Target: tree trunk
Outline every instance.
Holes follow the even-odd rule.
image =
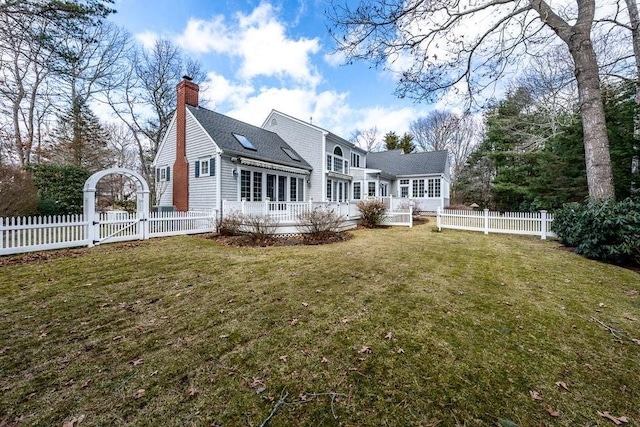
[[[531,7],[538,12],[541,20],[547,25],[566,43],[573,58],[578,89],[581,114],[583,123],[583,131],[588,189],[590,197],[597,199],[614,198],[615,194],[603,102],[600,89],[599,71],[595,53],[591,39],[591,31],[594,19],[596,6],[595,0],[577,0],[578,16],[574,25],[570,25],[560,16],[556,14],[545,0],[528,0]]]
[[[640,16],[636,2],[636,0],[626,0],[630,21],[632,34],[632,38],[636,67],[636,92],[635,99],[637,106],[634,116],[634,138],[633,153],[631,169],[631,194],[637,194],[640,190],[640,148],[637,143],[640,139]]]
[[[601,92],[597,61],[593,45],[589,39],[576,34],[569,43],[569,48],[575,64],[575,73],[579,95],[580,109],[582,117],[587,179],[590,197],[598,199],[609,198],[614,198],[615,194],[603,102]]]

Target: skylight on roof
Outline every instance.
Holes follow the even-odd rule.
[[[244,136],[239,134],[233,134],[233,135],[243,147],[250,150],[257,151],[257,150],[253,144]]]
[[[301,161],[299,157],[290,149],[286,147],[281,147],[281,148],[292,160],[300,162]]]

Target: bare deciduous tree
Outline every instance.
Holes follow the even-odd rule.
[[[196,81],[204,81],[205,75],[199,63],[191,60],[185,60],[184,55],[180,48],[174,45],[170,41],[159,39],[150,50],[138,50],[132,53],[128,61],[130,68],[125,74],[125,79],[121,87],[109,90],[108,95],[109,102],[114,112],[130,129],[137,147],[141,172],[149,184],[152,197],[157,195],[152,163],[162,139],[168,128],[176,105],[176,92],[175,87],[183,75],[188,75]]]
[[[375,126],[365,130],[356,129],[352,134],[350,139],[353,143],[369,152],[380,151],[381,147],[381,143],[378,128]]]
[[[432,151],[445,150],[449,151],[451,161],[452,183],[456,181],[467,159],[477,145],[481,137],[482,127],[478,118],[470,114],[458,114],[442,110],[435,110],[427,116],[420,118],[410,124],[410,131],[421,151]]]
[[[517,68],[525,54],[542,54],[548,45],[559,39],[566,45],[573,61],[579,94],[580,110],[582,115],[589,193],[594,198],[614,197],[613,179],[596,56],[591,38],[596,9],[596,0],[577,0],[575,9],[565,8],[554,9],[545,0],[480,0],[472,2],[461,0],[446,1],[394,0],[361,1],[355,9],[345,4],[335,5],[336,0],[327,14],[336,30],[332,30],[339,49],[350,60],[364,59],[385,66],[400,58],[399,64],[409,64],[402,68],[397,91],[399,96],[408,96],[419,100],[432,99],[444,93],[463,92],[473,101],[473,96]]]

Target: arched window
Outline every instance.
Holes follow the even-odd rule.
[[[343,152],[340,146],[335,146],[332,154],[327,153],[327,171],[340,172],[338,173],[348,174],[348,161],[343,158]]]

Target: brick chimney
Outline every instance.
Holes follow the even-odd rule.
[[[173,166],[173,204],[178,211],[188,211],[189,207],[189,166],[186,155],[186,105],[197,106],[199,89],[198,85],[192,82],[190,77],[184,76],[182,81],[176,86],[177,94],[176,125],[176,155],[175,162]]]

